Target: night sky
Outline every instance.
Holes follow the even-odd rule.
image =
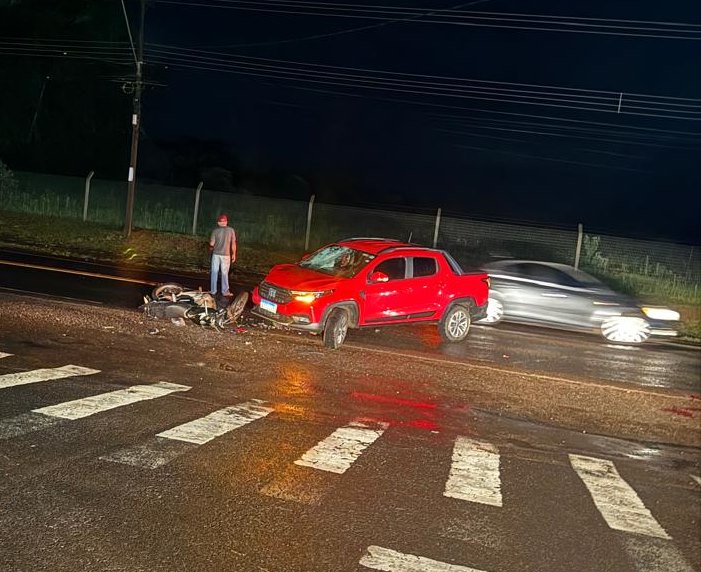
[[[484,0],[479,2],[388,0],[378,3],[216,0],[148,1],[145,31],[146,80],[152,82],[144,96],[143,153],[149,154],[157,142],[187,138],[218,139],[232,146],[242,170],[283,172],[289,181],[276,192],[300,199],[316,192],[317,199],[341,203],[413,206],[481,217],[572,226],[581,221],[590,230],[699,243],[698,218],[701,189],[701,5],[698,0],[594,0],[585,2]],[[138,0],[128,0],[127,7],[135,41],[138,34]]]

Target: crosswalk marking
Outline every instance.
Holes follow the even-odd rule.
[[[7,419],[0,420],[0,440],[9,439],[51,427],[65,420],[76,420],[109,410],[141,401],[155,399],[179,391],[187,391],[191,387],[165,382],[161,382],[153,385],[139,385],[124,389],[36,409],[30,412]]]
[[[388,426],[388,423],[377,423],[373,425],[357,420],[345,426],[338,429],[332,434],[307,452],[299,459],[295,461],[296,465],[304,466],[339,474],[344,473],[363,452],[367,448],[382,435]]]
[[[424,557],[409,554],[405,554],[389,549],[378,546],[369,546],[359,563],[362,566],[376,570],[387,572],[484,572],[484,571],[469,567],[441,562]]]
[[[654,518],[634,490],[619,474],[615,466],[611,461],[579,455],[569,454],[570,462],[590,493],[596,506],[609,526],[613,529],[666,539],[671,538]]]
[[[497,449],[489,443],[459,436],[456,440],[453,451],[452,463],[448,479],[445,487],[444,496],[479,503],[500,507],[502,506],[500,471],[499,467],[500,459]]]
[[[161,382],[151,385],[137,385],[124,389],[45,407],[34,409],[33,412],[44,415],[63,419],[74,420],[90,416],[101,412],[142,401],[154,399],[176,392],[181,392],[191,390],[189,386],[165,382]]]
[[[40,369],[17,373],[0,375],[0,389],[16,386],[58,379],[96,374],[101,372],[99,370],[73,365],[68,365],[56,368],[52,368]]]
[[[99,458],[103,460],[148,469],[155,469],[164,465],[181,455],[220,436],[270,414],[274,409],[264,406],[264,401],[255,399],[250,401],[216,411],[206,416],[180,425],[159,433],[147,442],[113,452]]]
[[[8,353],[0,352],[0,359],[8,357],[11,357],[13,354]]]
[[[270,414],[275,410],[263,406],[264,401],[256,400],[248,402],[216,411],[202,418],[194,420],[157,434],[158,437],[183,441],[199,445],[206,443],[211,440],[224,434]]]

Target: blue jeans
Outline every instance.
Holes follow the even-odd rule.
[[[210,283],[210,293],[213,295],[217,293],[217,289],[219,273],[221,272],[221,278],[222,294],[229,293],[229,273],[231,262],[231,257],[222,255],[213,254],[211,259],[210,274],[211,272]]]

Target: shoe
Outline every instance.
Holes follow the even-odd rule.
[[[214,297],[218,296],[217,295],[217,292],[216,291],[214,292],[209,292],[209,294]]]
[[[228,297],[232,297],[235,295],[231,292],[229,291],[224,293],[223,292],[223,296]]]

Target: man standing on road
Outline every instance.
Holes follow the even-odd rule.
[[[217,227],[213,229],[210,237],[209,246],[212,253],[210,269],[211,274],[210,279],[210,293],[216,297],[217,290],[219,273],[221,272],[221,278],[222,294],[228,297],[234,295],[230,292],[229,285],[229,273],[231,264],[236,261],[236,253],[237,247],[235,230],[228,226],[228,218],[226,214],[221,214],[217,220]]]

